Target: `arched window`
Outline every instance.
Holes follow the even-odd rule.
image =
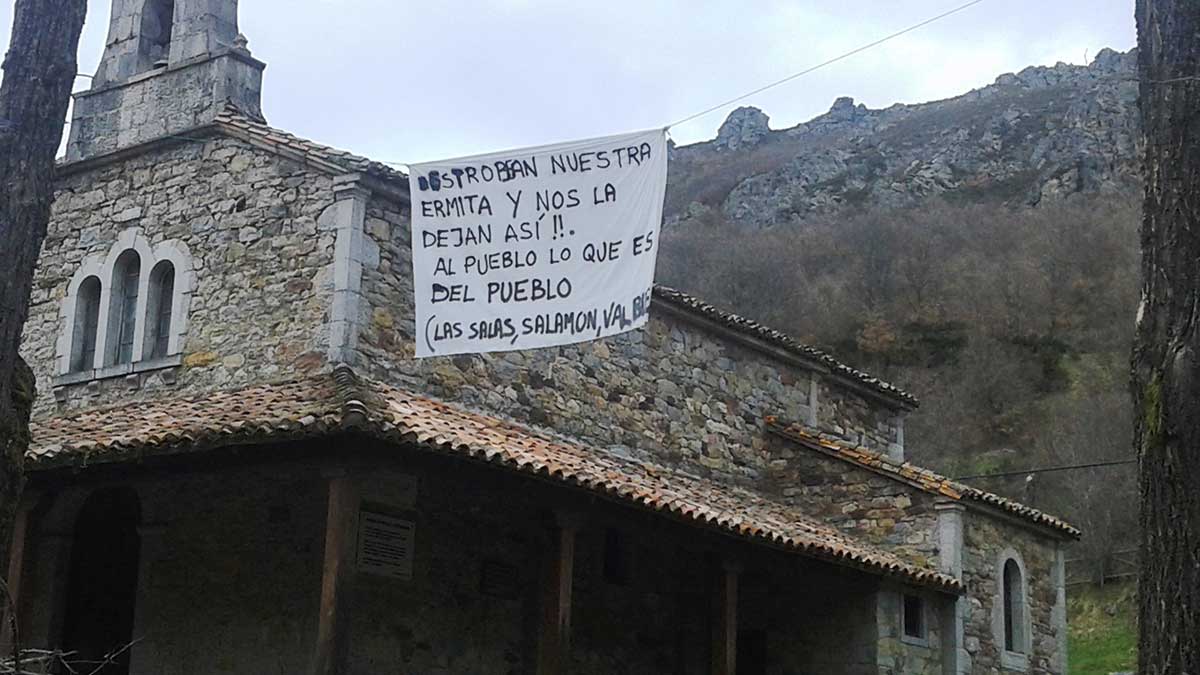
[[[99,316],[101,281],[95,276],[89,276],[79,286],[75,302],[75,313],[72,330],[70,362],[70,372],[80,372],[94,368]]]
[[[85,665],[78,672],[96,672],[105,675],[127,675],[130,667],[130,653],[127,648],[97,671],[95,665],[132,642],[132,637],[140,552],[140,505],[136,492],[127,488],[97,490],[86,500],[76,522],[73,538],[62,638],[63,647],[75,655],[69,659]]]
[[[168,60],[174,20],[174,0],[145,0],[141,15],[140,38],[139,46],[144,65],[148,69],[165,66]]]
[[[153,359],[165,357],[169,354],[172,316],[174,300],[175,282],[175,267],[170,261],[161,261],[153,269],[150,274],[148,302],[148,314],[146,320],[146,336],[144,349],[148,350],[148,358]]]
[[[109,311],[107,337],[107,365],[132,363],[135,333],[137,325],[137,309],[140,279],[141,258],[136,251],[126,249],[118,258],[113,270]]]
[[[1024,581],[1021,569],[1017,561],[1011,557],[1004,562],[1002,577],[1002,600],[1004,640],[1005,650],[1012,652],[1025,652],[1025,614]]]
[[[138,228],[128,228],[120,234],[107,252],[94,254],[83,259],[68,284],[61,314],[62,323],[56,346],[59,372],[55,387],[76,384],[94,378],[120,377],[142,372],[179,366],[188,325],[188,315],[195,278],[191,255],[183,241],[170,240],[151,245]]]

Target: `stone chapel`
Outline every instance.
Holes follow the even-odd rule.
[[[655,288],[649,326],[634,333],[568,347],[415,360],[408,181],[400,171],[272,128],[261,115],[263,69],[237,28],[237,0],[113,0],[107,46],[90,90],[78,93],[49,230],[39,262],[22,352],[38,376],[29,482],[7,571],[23,645],[67,650],[111,674],[591,674],[836,675],[1066,673],[1065,550],[1080,533],[1057,518],[905,462],[904,418],[918,403],[912,396],[787,336],[666,287]]]

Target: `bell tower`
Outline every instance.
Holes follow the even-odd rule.
[[[252,57],[237,24],[237,0],[113,0],[108,36],[104,53],[90,89],[76,94],[67,151],[67,161],[86,159],[199,126],[211,121],[228,102],[251,116],[261,117],[261,82],[265,64]]]

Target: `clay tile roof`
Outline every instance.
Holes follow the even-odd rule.
[[[838,441],[815,435],[801,425],[782,423],[773,418],[768,418],[767,427],[777,434],[803,446],[907,483],[932,494],[957,501],[970,501],[985,504],[1063,535],[1078,539],[1081,535],[1080,531],[1063,520],[1013,500],[962,483],[910,463],[896,461],[883,454],[860,447],[853,447]]]
[[[284,439],[291,435],[302,437],[340,428],[343,413],[333,379],[323,378],[252,386],[234,391],[218,392],[166,401],[133,402],[111,407],[92,409],[62,417],[32,421],[33,444],[29,453],[30,468],[62,464],[85,465],[93,460],[110,462],[140,456],[150,449],[167,451],[195,446],[209,447],[264,437]]]
[[[908,407],[915,408],[920,404],[915,397],[895,386],[842,363],[819,349],[803,344],[786,334],[741,316],[719,309],[693,296],[666,286],[656,285],[654,289],[654,299],[702,316],[720,325],[773,345],[802,358],[828,368],[831,372],[856,382],[888,398],[899,402]]]
[[[962,592],[960,581],[856,540],[759,493],[690,476],[560,439],[494,417],[461,409],[378,382],[362,381],[344,366],[331,374],[288,383],[252,386],[240,390],[94,410],[68,416],[37,420],[32,427],[34,442],[28,458],[30,471],[97,462],[117,462],[138,457],[230,445],[323,435],[335,430],[352,428],[384,440],[415,446],[424,450],[467,458],[583,489],[614,501],[629,504],[754,542],[944,591]]]
[[[364,173],[386,181],[401,183],[407,187],[407,174],[384,163],[317,143],[269,126],[261,119],[245,113],[229,104],[215,117],[217,125],[251,140],[255,140],[285,150],[289,150],[309,158],[340,167],[346,171]]]

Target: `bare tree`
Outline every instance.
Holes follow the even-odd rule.
[[[1140,104],[1145,136],[1145,198],[1142,229],[1142,297],[1132,362],[1136,450],[1139,454],[1141,521],[1139,596],[1139,671],[1145,675],[1200,673],[1200,389],[1200,328],[1197,323],[1200,300],[1200,42],[1200,4],[1192,0],[1138,0],[1136,13],[1139,41]]]
[[[34,269],[46,231],[54,190],[55,155],[61,141],[71,90],[76,74],[76,52],[86,10],[86,0],[16,0],[11,43],[2,65],[4,76],[0,88],[0,289],[0,560],[6,564],[13,517],[24,479],[23,460],[29,441],[28,423],[34,390],[33,374],[19,356],[18,348],[27,313]]]

